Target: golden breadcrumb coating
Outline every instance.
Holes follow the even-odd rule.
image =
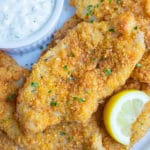
[[[22,79],[28,76],[28,71],[18,66],[12,58],[8,56],[4,53],[0,51],[1,58],[0,61],[1,66],[0,67],[1,71],[5,71],[5,74],[11,75],[6,78],[6,76],[1,76],[3,72],[0,72],[1,79],[0,84],[1,82],[0,94],[1,92],[0,111],[0,129],[6,133],[10,139],[8,139],[6,135],[0,132],[0,149],[5,150],[12,150],[17,149],[17,148],[11,140],[12,140],[18,145],[22,148],[26,150],[44,150],[48,149],[57,150],[80,150],[84,149],[95,150],[103,150],[101,139],[101,135],[97,126],[97,124],[93,116],[93,118],[92,118],[88,124],[88,126],[84,126],[78,123],[65,123],[55,126],[53,126],[50,128],[41,133],[33,135],[24,135],[22,131],[21,131],[18,123],[15,117],[15,99],[18,93],[18,90],[22,85],[24,81],[20,81],[20,79]],[[4,96],[3,93],[3,89],[6,89]],[[14,93],[14,91],[16,95],[10,95],[10,93]],[[8,64],[10,64],[10,69],[8,69]],[[1,84],[6,82],[8,83],[6,84]],[[15,76],[15,78],[11,77]]]
[[[150,23],[150,0],[108,0],[71,0],[70,3],[71,5],[76,7],[77,8],[76,13],[78,16],[78,17],[91,22],[96,21],[109,20],[117,20],[116,17],[122,13],[127,12],[133,13],[136,19],[137,23],[134,27],[135,30],[139,30],[138,29],[142,30],[145,34],[145,39],[147,47],[147,49],[150,49],[150,41],[149,43],[150,35],[150,27],[149,29]]]
[[[94,117],[91,119],[87,126],[77,123],[64,123],[54,126],[52,126],[41,133],[26,135],[21,131],[19,125],[14,116],[15,110],[15,106],[13,103],[9,103],[5,101],[0,101],[0,129],[4,131],[9,137],[11,139],[18,145],[22,148],[26,150],[44,150],[48,149],[55,150],[81,150],[85,149],[94,150],[103,150],[103,148],[101,140],[101,135],[99,129],[95,120]]]
[[[148,83],[150,84],[150,53],[148,50],[147,54],[146,52],[142,59],[136,66],[136,67],[133,72],[131,76],[132,78],[141,82]]]
[[[9,56],[4,53],[5,52],[0,51],[0,92],[1,90],[0,95],[0,99],[7,99],[7,98],[11,100],[16,95],[15,92],[18,88],[20,88],[21,83],[23,82],[24,78],[28,72],[27,70],[17,65],[17,63]]]
[[[13,141],[8,138],[6,134],[1,131],[0,132],[0,150],[17,150],[18,147],[17,147]]]
[[[129,16],[127,21],[121,20],[119,23],[123,22],[123,26],[126,26],[121,30],[125,31],[125,35],[120,30],[118,24],[109,22],[91,23],[82,22],[68,32],[66,37],[58,43],[55,47],[48,50],[40,59],[38,63],[34,65],[32,72],[19,95],[17,103],[17,112],[19,119],[19,121],[25,132],[34,133],[42,131],[49,126],[60,123],[63,120],[80,122],[84,123],[88,122],[93,112],[95,112],[102,99],[112,94],[112,92],[120,86],[124,84],[126,80],[130,75],[138,61],[142,58],[145,48],[144,41],[142,32],[131,30],[132,26],[130,22],[134,20],[134,16]],[[112,26],[116,28],[116,32],[112,32]]]

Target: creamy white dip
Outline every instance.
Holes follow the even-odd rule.
[[[52,15],[55,2],[55,0],[0,0],[0,41],[17,41],[26,38],[36,32],[41,29],[41,28],[48,20],[51,16]]]

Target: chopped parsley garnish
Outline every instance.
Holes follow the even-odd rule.
[[[68,71],[68,66],[66,65],[62,68],[64,68],[64,70]]]
[[[94,63],[97,59],[98,58],[92,58],[92,60]]]
[[[89,16],[93,14],[93,7],[94,9],[93,5],[88,5],[86,9],[86,16]]]
[[[107,76],[111,75],[112,72],[111,69],[106,68],[104,71],[104,72]]]
[[[135,67],[141,68],[142,66],[143,65],[139,63],[135,65],[137,66]]]
[[[68,136],[68,140],[69,142],[73,141],[73,136],[70,136],[69,138]]]
[[[0,122],[5,123],[7,122],[7,119],[1,119],[3,120]]]
[[[60,135],[63,136],[67,134],[63,131],[60,131]]]
[[[52,91],[53,90],[49,90],[48,93],[51,93]]]
[[[139,28],[136,26],[135,25],[134,30],[137,30]]]
[[[117,4],[120,4],[122,1],[123,0],[117,0]]]
[[[112,0],[109,0],[110,3],[112,3]]]
[[[12,94],[8,96],[8,101],[13,101],[17,96],[17,94],[15,93]]]
[[[38,83],[36,82],[32,82],[31,85],[32,87],[37,88],[38,87]]]
[[[67,56],[70,57],[75,57],[74,53],[70,52],[70,54],[69,52]]]
[[[52,106],[57,106],[57,102],[55,101],[53,101],[49,104]]]
[[[42,51],[44,48],[41,44],[39,47]]]
[[[110,32],[115,32],[115,29],[114,28],[110,28],[109,31]]]
[[[67,81],[77,81],[77,78],[76,77],[71,75],[71,76],[67,78]]]
[[[70,73],[70,72],[67,65],[66,64],[63,68],[64,70],[68,72],[69,75]]]
[[[73,97],[74,100],[76,100],[81,103],[85,102],[85,100],[83,98],[79,97]]]

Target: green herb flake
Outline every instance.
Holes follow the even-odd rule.
[[[97,59],[98,58],[92,58],[92,62],[95,62]]]
[[[31,85],[32,87],[36,88],[40,85],[36,82],[32,82]]]
[[[115,32],[115,29],[114,28],[110,28],[109,31],[110,32]]]
[[[49,90],[48,93],[51,93],[52,91],[53,90]]]
[[[62,137],[63,136],[67,134],[63,131],[59,131],[61,132],[59,133]]]
[[[74,100],[76,100],[81,103],[85,102],[85,100],[83,98],[79,97],[73,97]]]
[[[7,121],[7,119],[2,119],[1,123],[2,122],[4,125]]]
[[[75,57],[74,53],[71,52],[66,55],[69,57]]]
[[[68,74],[72,73],[70,72],[67,65],[65,65],[64,67],[63,65],[63,69],[66,71],[67,71]]]
[[[143,65],[139,63],[135,65],[137,66],[135,67],[141,68],[142,66]]]
[[[73,140],[73,136],[69,136],[68,139],[69,142],[72,142]]]
[[[104,71],[104,72],[107,76],[111,75],[112,72],[111,69],[106,68]]]
[[[121,4],[122,0],[117,0],[117,4]]]
[[[64,70],[68,71],[68,66],[66,65],[62,68],[64,68]]]
[[[137,30],[139,28],[136,26],[135,25],[134,30]]]
[[[55,101],[51,101],[50,106],[55,107],[53,106],[57,106],[57,102]]]
[[[8,96],[8,101],[13,101],[17,96],[17,94],[15,93],[12,94]]]
[[[86,9],[86,16],[89,16],[93,14],[93,7],[94,9],[93,5],[88,5]]]
[[[43,50],[45,48],[41,45],[39,46],[40,50]]]
[[[112,3],[112,0],[109,0],[109,3]]]

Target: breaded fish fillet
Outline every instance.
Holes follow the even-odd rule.
[[[103,145],[106,150],[127,150],[131,148],[135,143],[139,142],[140,139],[147,133],[150,128],[150,118],[149,120],[150,114],[150,102],[148,102],[144,107],[142,112],[138,118],[137,118],[136,122],[132,125],[131,134],[131,142],[129,146],[125,146],[117,142],[112,138],[110,136],[107,132],[104,125],[103,121],[101,117],[103,112],[103,109],[104,105],[100,105],[100,106],[96,114],[97,118],[97,121],[99,125],[102,136],[102,141]],[[150,94],[150,85],[148,84],[141,83],[132,79],[129,79],[127,82],[120,90],[127,89],[134,89],[141,90],[147,93],[148,94]]]
[[[145,39],[147,47],[147,49],[150,49],[150,41],[149,43],[150,35],[150,27],[149,29],[150,23],[150,0],[71,0],[70,3],[71,5],[76,7],[77,8],[76,13],[78,16],[78,17],[91,22],[96,21],[109,20],[113,19],[117,20],[116,17],[122,13],[127,12],[133,13],[135,16],[137,23],[134,28],[136,30],[140,29],[141,30],[144,32],[145,32]]]
[[[23,83],[24,78],[28,72],[27,70],[17,65],[17,63],[9,56],[4,53],[5,52],[0,51],[0,92],[1,90],[0,94],[0,98],[1,100],[6,99],[10,100],[11,101],[16,97],[16,93],[15,95],[16,90],[20,87],[21,83],[22,81]]]
[[[83,22],[79,24],[73,29],[69,31],[63,40],[59,41],[57,45],[46,52],[34,66],[31,74],[20,93],[17,102],[17,112],[19,119],[19,121],[25,132],[34,133],[42,131],[49,126],[60,123],[62,121],[74,121],[83,123],[87,123],[91,117],[92,113],[95,112],[102,99],[112,94],[112,92],[120,86],[124,84],[126,80],[130,75],[138,61],[140,60],[144,53],[145,49],[143,33],[136,31],[130,29],[133,28],[134,24],[130,25],[135,18],[131,15],[128,20],[123,25],[128,27],[122,29],[129,34],[123,34],[119,30],[115,32],[112,31],[112,26],[118,28],[117,24],[114,24],[110,22],[88,23]]]
[[[83,149],[98,150],[103,150],[101,139],[101,135],[97,126],[97,124],[93,116],[88,125],[89,126],[84,126],[78,123],[64,123],[57,126],[53,126],[45,131],[41,133],[33,135],[27,135],[29,136],[24,135],[22,131],[21,131],[18,123],[14,115],[16,106],[15,105],[15,99],[17,95],[18,91],[18,90],[22,85],[23,81],[17,81],[26,77],[27,77],[28,73],[28,71],[18,66],[12,58],[8,56],[4,53],[0,51],[1,58],[0,61],[0,65],[1,63],[0,69],[5,70],[5,74],[11,75],[6,80],[6,76],[1,76],[2,71],[0,73],[1,79],[0,83],[5,81],[7,81],[7,84],[1,84],[0,93],[1,93],[0,110],[0,129],[5,132],[9,136],[10,140],[2,133],[0,131],[0,149],[3,150],[7,149],[12,150],[16,148],[13,142],[11,141],[12,140],[18,145],[22,148],[26,150],[60,150],[58,149],[65,150],[78,150]],[[14,91],[16,95],[11,95],[10,97],[10,93],[14,93]],[[3,89],[6,89],[4,95],[3,94]],[[11,64],[10,66],[6,64]],[[15,76],[15,78],[11,77]]]
[[[18,146],[16,146],[14,142],[8,138],[6,134],[1,131],[0,132],[0,150],[17,150]]]
[[[63,123],[56,126],[52,126],[44,131],[45,132],[35,134],[33,135],[24,135],[22,131],[20,130],[18,122],[15,120],[14,113],[15,109],[15,105],[0,101],[0,107],[1,111],[0,116],[0,128],[18,145],[22,148],[26,150],[81,150],[85,149],[94,150],[103,150],[102,143],[101,135],[99,131],[99,129],[96,122],[94,118],[89,122],[88,126],[84,126],[78,123]]]
[[[141,82],[148,83],[150,84],[150,53],[149,51],[146,53],[145,54],[140,62],[138,63],[131,76],[132,76],[132,78],[137,80]]]

